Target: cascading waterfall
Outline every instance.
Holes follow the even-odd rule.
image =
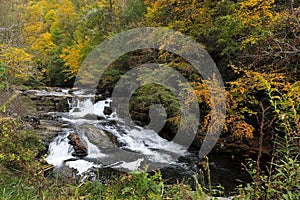
[[[84,124],[88,124],[93,126],[100,130],[106,131],[115,136],[120,144],[122,144],[121,147],[115,147],[126,151],[135,152],[143,156],[135,159],[127,160],[118,160],[114,163],[109,164],[112,168],[132,170],[140,169],[142,167],[141,163],[147,159],[148,161],[167,164],[174,163],[174,159],[172,155],[183,155],[187,154],[186,150],[181,146],[172,142],[170,142],[160,137],[155,131],[142,127],[129,125],[117,117],[115,112],[109,115],[105,115],[104,112],[105,107],[110,106],[111,99],[107,99],[93,103],[94,96],[85,94],[81,91],[76,93],[76,98],[69,102],[70,109],[69,113],[60,113],[62,116],[62,120],[71,124],[75,128]],[[68,142],[69,129],[56,138],[49,146],[49,154],[46,159],[49,164],[53,164],[55,166],[61,166],[64,162],[68,166],[76,169],[78,173],[82,173],[93,167],[101,167],[101,161],[110,158],[114,152],[111,152],[112,154],[106,152],[102,152],[101,147],[94,144],[84,133],[80,133],[79,136],[86,146],[89,154],[84,158],[77,158],[71,155],[74,151],[73,147]]]
[[[49,120],[58,120],[61,132],[49,145],[49,152],[46,161],[50,164],[57,168],[66,166],[77,170],[77,174],[85,178],[93,179],[96,175],[95,168],[100,168],[109,173],[114,169],[126,169],[130,171],[138,169],[145,169],[145,163],[152,163],[160,165],[160,163],[169,164],[166,168],[162,168],[161,172],[166,179],[170,180],[175,178],[180,180],[190,178],[202,168],[196,153],[188,152],[179,145],[159,137],[155,131],[142,127],[130,124],[124,120],[119,118],[115,110],[110,115],[104,114],[105,107],[109,107],[112,100],[89,94],[90,91],[62,89],[58,88],[54,90],[30,90],[25,93],[40,97],[69,100],[69,112],[55,111],[54,113],[52,109],[41,114],[47,116],[51,116]],[[233,186],[249,180],[240,169],[240,163],[231,159],[229,156],[209,154],[211,178],[213,183],[217,184],[221,183],[226,188],[233,188]],[[70,132],[74,132],[79,136],[80,141],[86,146],[87,156],[81,157],[74,155],[75,149],[70,143],[68,136]],[[135,156],[131,157],[126,154],[126,152],[136,152]],[[93,103],[95,98],[103,100]],[[121,153],[117,150],[124,150]]]
[[[70,140],[66,137],[68,136],[67,132],[56,137],[52,143],[50,143],[49,148],[49,152],[50,152],[46,159],[47,162],[57,167],[61,166],[65,160],[72,159],[70,158],[75,158],[72,154],[73,150],[72,146],[68,143],[69,141]]]
[[[102,153],[101,152],[98,147],[90,142],[88,138],[84,135],[83,134],[83,139],[87,145],[88,149],[88,153],[87,157],[90,158],[98,158],[105,157],[106,155]]]

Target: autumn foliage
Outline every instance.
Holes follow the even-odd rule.
[[[50,86],[71,86],[83,60],[94,47],[110,36],[121,31],[137,27],[150,26],[165,26],[182,32],[190,36],[204,46],[216,63],[223,77],[227,92],[227,114],[223,132],[239,138],[251,138],[258,134],[258,129],[261,119],[265,118],[272,122],[272,110],[265,117],[261,115],[262,109],[270,106],[269,98],[267,93],[271,88],[286,94],[290,94],[292,89],[291,85],[299,80],[300,11],[299,2],[295,1],[251,0],[231,1],[233,0],[211,1],[146,0],[128,1],[119,0],[113,1],[109,0],[95,1],[64,0],[60,1],[42,0],[27,1],[17,0],[12,1],[4,0],[0,11],[7,17],[0,20],[0,82],[2,88],[8,88],[16,84],[27,84],[35,80]],[[105,88],[110,89],[126,71],[139,63],[154,61],[176,68],[188,79],[195,90],[203,114],[200,120],[202,124],[201,131],[209,125],[211,104],[210,95],[203,80],[187,62],[169,53],[157,50],[150,53],[132,53],[116,61],[100,83],[99,88]],[[277,131],[269,129],[270,133]]]

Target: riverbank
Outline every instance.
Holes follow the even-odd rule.
[[[191,157],[185,158],[181,158],[185,162],[191,164],[196,164],[202,169],[209,167],[204,173],[209,173],[210,179],[210,184],[206,179],[206,184],[197,184],[192,187],[186,179],[178,177],[180,181],[167,182],[171,177],[166,177],[163,171],[154,178],[147,173],[141,172],[136,177],[130,173],[122,173],[114,178],[110,178],[102,179],[90,182],[85,180],[76,178],[76,171],[67,168],[61,172],[69,174],[64,181],[52,171],[53,167],[44,161],[45,155],[48,151],[47,149],[36,151],[28,163],[24,162],[21,168],[17,168],[13,165],[8,168],[4,165],[12,158],[1,159],[1,176],[4,179],[1,182],[1,189],[0,193],[4,195],[0,199],[21,199],[24,197],[34,199],[62,199],[88,197],[97,199],[100,193],[103,199],[112,195],[121,198],[124,193],[132,195],[137,193],[137,198],[145,197],[149,190],[140,186],[146,183],[147,188],[152,187],[161,186],[155,192],[151,191],[149,195],[156,195],[158,199],[176,198],[179,199],[199,199],[199,194],[203,200],[211,195],[215,195],[220,196],[220,189],[215,190],[217,183],[230,179],[240,172],[241,177],[247,176],[247,172],[243,172],[239,171],[241,162],[244,162],[244,158],[255,155],[255,149],[249,149],[252,151],[247,156],[236,150],[222,153],[222,142],[225,143],[224,138],[221,137],[216,149],[210,154],[209,163],[199,163],[196,158]],[[59,116],[55,115],[51,109],[56,109],[59,103],[65,104],[69,100],[64,95],[60,95],[62,91],[56,91],[54,98],[43,91],[43,95],[37,95],[37,97],[30,92],[23,96],[19,96],[20,94],[6,105],[4,110],[1,111],[1,118],[9,117],[10,119],[21,118],[21,123],[20,130],[14,130],[15,133],[22,133],[23,129],[29,130],[29,137],[33,132],[37,132],[40,139],[43,143],[44,147],[48,148],[49,144],[64,130],[72,128],[68,124],[61,120]],[[250,187],[254,188],[251,177],[248,181],[248,189],[240,190],[236,195],[242,194],[248,191]],[[47,102],[48,107],[44,106],[48,111],[37,110],[35,105],[38,104],[43,108],[43,103]],[[15,140],[16,146],[24,146],[23,139]],[[235,185],[243,183],[239,176],[234,178]],[[223,183],[224,188],[233,191],[235,186],[231,185],[227,185]],[[27,159],[31,155],[25,154],[21,158]],[[1,144],[7,147],[1,135]],[[245,147],[242,145],[238,146],[234,145],[235,149]],[[18,114],[18,108],[22,108],[22,112]],[[224,146],[230,147],[227,142]],[[242,143],[234,141],[237,145]],[[171,176],[174,175],[171,168]],[[218,192],[213,194],[212,190]],[[115,188],[116,184],[119,187]],[[33,103],[37,101],[40,103]],[[2,154],[6,152],[1,151]],[[136,189],[131,190],[132,187]]]

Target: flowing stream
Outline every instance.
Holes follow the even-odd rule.
[[[69,103],[70,107],[70,111],[67,113],[55,113],[63,118],[60,120],[70,123],[77,133],[81,131],[75,129],[84,125],[89,125],[95,128],[106,131],[110,135],[112,135],[117,138],[117,142],[122,146],[115,146],[114,151],[106,152],[101,150],[101,146],[97,146],[85,133],[79,134],[82,142],[87,146],[88,154],[86,157],[80,159],[72,155],[74,151],[73,147],[69,143],[68,135],[71,130],[67,130],[56,138],[49,146],[49,154],[46,160],[48,163],[58,167],[67,161],[66,164],[71,167],[77,169],[78,173],[84,172],[92,167],[101,167],[101,164],[95,164],[95,160],[99,163],[105,163],[105,166],[109,165],[113,168],[128,171],[140,169],[144,169],[148,166],[146,164],[142,165],[141,163],[146,160],[154,165],[160,165],[164,163],[171,164],[177,162],[172,158],[176,155],[177,157],[187,155],[189,154],[184,148],[179,145],[161,138],[157,133],[144,127],[130,125],[117,117],[117,113],[114,112],[109,115],[104,115],[104,108],[109,107],[111,100],[109,99],[103,100],[93,104],[91,96],[78,93],[72,102]],[[130,158],[126,157],[126,152],[134,152],[134,154],[129,154]],[[118,160],[115,162],[111,161],[113,157]],[[111,162],[104,162],[108,158],[109,158]],[[118,154],[122,154],[123,152],[122,159]],[[115,150],[119,148],[124,151]]]
[[[161,138],[156,132],[147,128],[131,124],[119,118],[116,111],[105,115],[105,107],[110,107],[111,99],[107,98],[93,103],[95,96],[81,90],[74,92],[67,90],[61,90],[61,92],[55,92],[35,91],[36,95],[45,95],[62,96],[71,94],[72,98],[68,101],[69,107],[69,112],[55,112],[50,114],[59,116],[59,120],[69,125],[60,132],[60,133],[49,145],[49,152],[46,161],[56,167],[60,167],[65,165],[76,170],[78,175],[82,174],[93,168],[110,168],[125,171],[144,169],[149,166],[156,169],[160,168],[164,177],[177,179],[190,178],[201,170],[201,160],[197,157],[197,153],[185,150],[185,148],[179,145]],[[213,184],[221,184],[230,190],[233,186],[247,181],[245,173],[240,170],[240,163],[230,160],[230,157],[222,156],[222,159],[216,155],[211,155],[209,161],[210,171]],[[80,138],[80,140],[87,148],[87,156],[79,157],[74,154],[74,148],[69,142],[68,136],[71,132],[75,132]]]

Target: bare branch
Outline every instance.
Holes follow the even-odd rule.
[[[299,28],[300,28],[300,23],[298,18],[298,14],[296,14],[293,6],[294,4],[294,0],[291,0],[291,7],[292,13],[297,23]]]

